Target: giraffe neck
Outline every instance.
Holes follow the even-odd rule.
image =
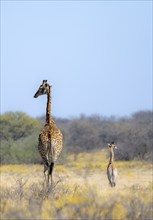
[[[112,164],[113,164],[114,160],[114,151],[111,147],[110,152],[110,158],[109,163]]]
[[[49,91],[47,95],[47,101],[46,114],[46,123],[49,124],[51,123],[51,88],[49,85]]]

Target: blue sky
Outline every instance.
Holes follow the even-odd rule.
[[[1,1],[1,113],[8,111],[23,111],[33,117],[40,116],[45,113],[46,105],[46,97],[44,96],[34,99],[33,96],[43,79],[47,79],[49,83],[53,85],[52,90],[52,114],[57,117],[67,117],[78,116],[82,114],[88,115],[97,114],[105,116],[128,116],[137,111],[142,110],[152,110],[152,1]]]

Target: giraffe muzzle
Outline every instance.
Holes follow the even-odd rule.
[[[38,93],[37,93],[32,97],[37,98],[38,97]]]

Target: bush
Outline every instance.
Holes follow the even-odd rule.
[[[39,121],[30,117],[26,114],[21,112],[9,112],[0,116],[0,139],[3,140],[7,140],[12,139],[16,141],[17,140],[28,136],[31,135],[32,132],[37,131],[40,129],[40,125],[41,125]]]
[[[1,155],[0,153],[1,159],[1,163],[4,164],[8,164],[27,163],[40,163],[41,161],[37,148],[38,143],[37,139],[38,139],[36,134],[33,134],[25,138],[21,139],[17,141],[14,141],[10,139],[9,141],[2,141],[1,144]]]

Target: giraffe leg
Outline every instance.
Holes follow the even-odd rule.
[[[51,177],[51,188],[53,185],[53,174],[54,162],[51,162],[49,169],[48,167],[48,171],[47,182],[49,186],[49,177]]]
[[[51,162],[50,167],[49,173],[51,177],[51,187],[53,184],[53,174],[54,162]]]
[[[47,186],[48,184],[48,183],[46,171],[50,172],[48,171],[49,169],[49,164],[48,155],[47,150],[48,152],[47,146],[47,142],[43,135],[43,133],[40,133],[39,138],[38,150],[43,161],[44,165],[44,172],[45,182]]]
[[[48,171],[48,166],[46,165],[44,165],[44,174],[46,186],[48,186],[49,183],[48,182],[46,171]]]
[[[49,188],[49,169],[48,167],[47,179],[47,185]]]
[[[49,172],[48,177],[48,179],[50,174],[51,180],[51,188],[53,185],[53,173],[54,165],[55,153],[54,149],[55,151],[54,146],[55,145],[49,145],[51,146],[50,150],[51,158],[51,162],[49,168]]]

